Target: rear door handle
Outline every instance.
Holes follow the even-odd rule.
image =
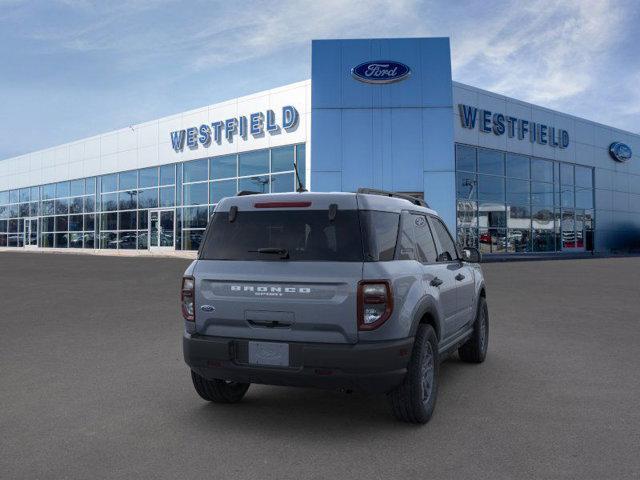
[[[466,278],[463,274],[459,273],[459,274],[455,276],[455,278],[457,281],[461,281]]]
[[[435,277],[435,278],[431,280],[430,285],[436,287],[438,287],[444,283],[442,280],[437,277]]]

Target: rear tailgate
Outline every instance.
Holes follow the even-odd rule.
[[[332,343],[357,343],[357,315],[356,289],[362,275],[363,256],[356,197],[352,194],[293,193],[229,197],[220,202],[209,225],[196,269],[196,328],[200,334],[266,340]]]
[[[265,340],[331,343],[357,343],[356,296],[357,284],[362,278],[362,262],[247,261],[202,260],[197,263],[195,272],[196,284],[196,328],[199,333],[206,335]]]

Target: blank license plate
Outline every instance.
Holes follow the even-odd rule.
[[[289,366],[289,344],[285,343],[263,342],[258,342],[250,341],[248,347],[249,359],[249,363],[254,365]]]

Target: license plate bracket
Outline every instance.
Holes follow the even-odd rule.
[[[266,342],[248,341],[248,358],[249,364],[255,365],[268,366],[289,367],[289,343]]]

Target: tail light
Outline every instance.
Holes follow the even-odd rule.
[[[385,280],[375,280],[371,281],[361,281],[358,286],[358,330],[374,330],[384,323],[391,315],[393,308],[393,301],[390,284]]]
[[[185,320],[190,321],[195,321],[195,281],[193,277],[183,277],[182,281],[181,296],[181,307],[183,316]]]

